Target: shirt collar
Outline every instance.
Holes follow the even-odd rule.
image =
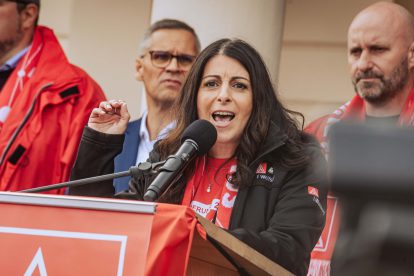
[[[148,130],[146,125],[147,115],[147,111],[145,111],[142,116],[141,124],[140,128],[139,135],[142,140],[146,140],[149,141],[150,139],[149,131]],[[157,141],[165,138],[170,130],[172,130],[176,125],[176,121],[172,121],[164,128],[159,132],[157,137],[156,140]]]
[[[15,68],[17,65],[17,64],[23,56],[28,50],[29,46],[28,46],[22,50],[18,53],[5,62],[4,64],[0,66],[0,71],[4,71]]]

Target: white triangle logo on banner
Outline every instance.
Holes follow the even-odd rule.
[[[32,276],[34,271],[35,271],[36,267],[38,267],[41,276],[47,276],[46,268],[45,265],[42,252],[40,247],[39,247],[29,266],[24,274],[24,276]]]

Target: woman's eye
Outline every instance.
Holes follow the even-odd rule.
[[[246,89],[247,87],[248,86],[242,83],[236,83],[232,86],[238,89]]]
[[[213,81],[207,81],[204,85],[207,87],[214,87],[218,86],[217,82]]]

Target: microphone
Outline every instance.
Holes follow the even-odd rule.
[[[160,173],[156,177],[149,186],[144,196],[144,201],[154,201],[172,184],[182,175],[182,173],[191,161],[197,156],[204,155],[215,144],[217,137],[217,132],[214,126],[206,120],[196,120],[187,127],[184,131],[181,138],[181,146],[175,154],[168,157],[163,166],[159,168]]]

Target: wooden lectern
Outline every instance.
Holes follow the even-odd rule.
[[[183,206],[112,199],[0,192],[0,275],[149,275],[292,275],[291,273],[262,255],[231,235],[200,216],[196,216],[190,208]]]
[[[224,230],[218,227],[202,217],[197,215],[198,222],[203,228],[198,230],[194,237],[188,266],[187,275],[199,275],[203,276],[224,275],[273,275],[288,276],[293,274],[279,265],[269,259],[239,240]],[[202,233],[205,229],[205,235]]]

